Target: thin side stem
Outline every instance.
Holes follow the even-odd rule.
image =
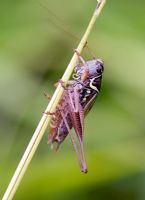
[[[43,115],[31,139],[24,153],[12,178],[4,195],[2,199],[3,200],[11,200],[16,192],[21,181],[34,154],[39,144],[51,118],[49,115],[43,114]],[[101,11],[105,3],[105,0],[98,0],[97,8],[96,8],[94,13],[87,28],[85,33],[80,42],[77,48],[77,51],[80,55],[87,41],[89,34],[90,34],[95,22]],[[62,89],[61,84],[59,84],[55,91],[53,96],[45,111],[45,113],[50,112],[54,112],[55,109],[61,97],[63,92],[63,87]],[[78,57],[75,52],[68,66],[67,67],[65,72],[63,76],[62,77],[62,81],[66,83],[69,79],[77,62],[78,58]]]

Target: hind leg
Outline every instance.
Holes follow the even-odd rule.
[[[78,91],[74,89],[74,93],[72,94],[68,91],[69,96],[70,100],[69,103],[72,115],[72,120],[74,128],[78,138],[78,140],[80,147],[82,159],[82,171],[86,173],[87,172],[87,168],[85,155],[84,150],[83,138],[84,134],[84,111],[79,101],[79,95]]]
[[[61,110],[60,113],[63,119],[65,125],[69,134],[72,144],[77,156],[78,160],[78,162],[80,166],[82,172],[86,172],[84,169],[83,163],[82,163],[78,149],[76,144],[75,141],[74,137],[70,128],[64,114]]]

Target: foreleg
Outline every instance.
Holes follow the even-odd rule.
[[[89,75],[89,71],[88,66],[86,62],[76,49],[74,51],[77,55],[79,59],[83,64],[85,68],[85,70],[81,77],[81,81],[83,82],[87,79]]]

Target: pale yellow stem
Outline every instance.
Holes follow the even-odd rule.
[[[11,200],[13,197],[19,185],[34,154],[39,144],[51,118],[49,115],[43,114],[43,115],[27,147],[17,168],[12,178],[4,195],[2,200]],[[89,35],[93,27],[95,22],[101,11],[105,3],[105,0],[98,0],[97,8],[96,8],[85,33],[80,42],[77,48],[77,52],[81,53],[87,41]],[[55,91],[53,96],[45,111],[46,112],[53,112],[55,109],[62,95],[63,91],[63,89],[60,84],[59,84]],[[62,81],[66,82],[68,81],[77,62],[78,58],[78,57],[74,52],[74,54],[63,76],[62,77]]]

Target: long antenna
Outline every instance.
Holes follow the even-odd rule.
[[[38,0],[34,2],[36,3],[44,9],[46,10],[49,15],[48,14],[47,19],[49,19],[49,23],[50,22],[60,30],[61,30],[71,37],[73,39],[77,41],[80,41],[80,39],[71,29],[64,21],[61,17],[56,15],[55,13],[42,3]],[[94,52],[90,46],[89,47],[87,40],[86,43],[84,46],[85,48],[86,46],[86,48],[92,56],[92,57],[96,57]]]
[[[78,41],[80,40],[78,36],[77,37],[70,28],[63,20],[60,16],[58,16],[51,10],[43,4],[38,0],[34,2],[36,3],[44,9],[46,10],[49,15],[48,17],[47,15],[47,17],[51,23],[55,25],[59,29],[65,32],[69,35],[74,39]]]

